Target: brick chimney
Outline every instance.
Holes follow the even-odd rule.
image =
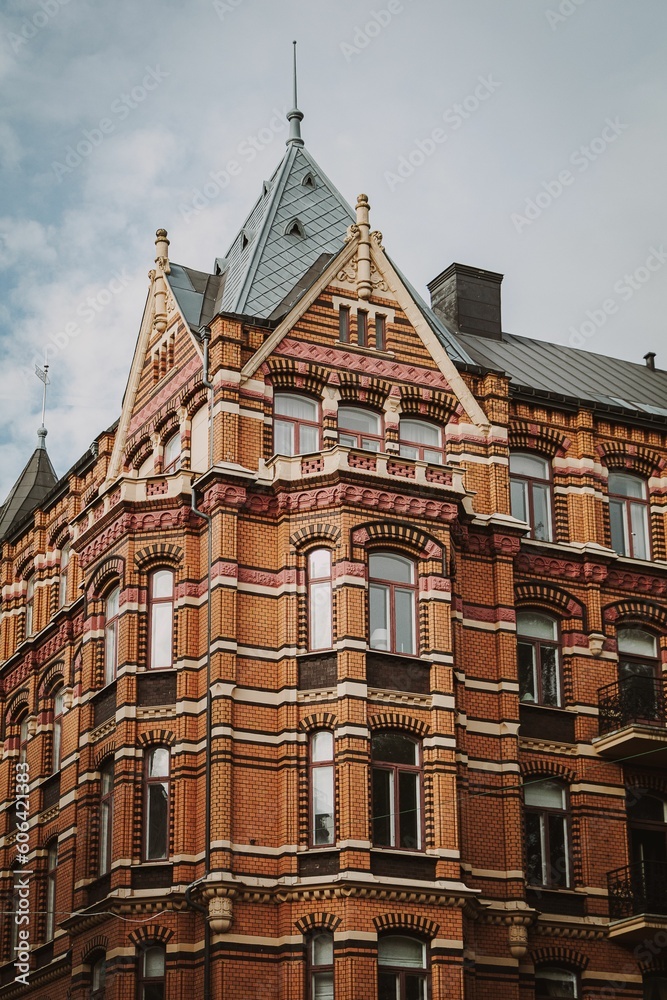
[[[504,275],[453,262],[449,267],[432,280],[427,286],[431,294],[431,304],[434,311],[454,332],[467,333],[500,341],[502,332],[501,319],[501,283]]]

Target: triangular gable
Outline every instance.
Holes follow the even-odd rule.
[[[343,248],[347,228],[354,220],[353,210],[303,147],[291,145],[262,195],[249,215],[220,265],[225,277],[221,311],[267,318],[322,254],[336,254]]]
[[[472,423],[484,431],[491,426],[488,418],[468,387],[439,337],[429,324],[422,310],[424,303],[418,304],[412,291],[408,289],[402,277],[389,260],[383,248],[375,240],[370,247],[371,263],[378,278],[386,283],[392,297],[396,300],[440,371],[446,379]],[[242,369],[242,382],[252,378],[263,363],[274,351],[327,286],[341,284],[339,276],[348,268],[349,278],[342,278],[343,284],[349,287],[355,283],[351,277],[354,273],[360,237],[355,236],[313,284]],[[382,294],[375,289],[372,295]]]

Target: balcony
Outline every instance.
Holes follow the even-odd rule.
[[[633,944],[658,931],[667,929],[667,861],[644,861],[632,864],[608,873],[609,912],[610,916],[609,937],[618,939],[620,943]]]
[[[629,757],[642,758],[640,762],[647,766],[664,766],[667,762],[667,724],[664,685],[662,679],[640,676],[625,678],[601,688],[598,693],[599,721],[599,736],[592,741],[600,755],[612,760],[619,760]]]

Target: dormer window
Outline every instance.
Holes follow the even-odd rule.
[[[317,187],[314,176],[312,172],[308,172],[304,177],[302,181],[302,185],[306,188],[313,190]]]
[[[305,229],[302,223],[298,218],[294,218],[288,223],[285,229],[285,235],[300,238],[305,238],[306,234]]]
[[[241,249],[242,251],[246,249],[250,242],[250,238],[245,231],[242,231],[241,236]]]

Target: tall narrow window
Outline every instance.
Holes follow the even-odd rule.
[[[511,506],[511,512],[514,517],[529,524],[531,529],[530,536],[539,540],[552,541],[551,512],[551,487],[550,464],[544,459],[535,455],[517,452],[512,452],[509,459]]]
[[[180,431],[178,431],[170,436],[164,445],[163,454],[163,473],[167,474],[177,471],[181,466],[181,444]]]
[[[174,588],[174,575],[171,570],[161,569],[153,572],[149,578],[149,609],[150,631],[149,636],[150,668],[157,668],[171,667],[173,663],[173,624],[174,610],[173,606]]]
[[[548,998],[579,998],[578,982],[576,974],[567,970],[551,967],[538,966],[535,971],[535,1000],[548,1000]]]
[[[116,585],[107,596],[105,602],[104,660],[104,671],[105,685],[114,680],[117,671],[118,653],[118,623],[119,609],[120,587]]]
[[[26,637],[30,637],[33,633],[34,629],[34,611],[35,589],[35,578],[34,573],[28,578],[27,585],[25,619],[25,633]]]
[[[329,932],[322,932],[313,935],[308,942],[308,967],[309,989],[308,1000],[334,1000],[334,950],[333,935]]]
[[[380,314],[376,314],[375,319],[375,346],[377,350],[384,350],[386,341],[386,319],[384,315]]]
[[[313,453],[320,449],[319,403],[310,398],[292,393],[279,393],[274,396],[274,453],[289,456]]]
[[[368,313],[363,310],[358,310],[357,315],[357,341],[359,346],[367,346],[368,326]]]
[[[440,465],[444,464],[444,451],[442,445],[442,431],[437,425],[418,419],[406,419],[400,419],[399,427],[400,455],[406,458],[417,459],[431,463]]]
[[[161,946],[155,945],[144,949],[140,955],[139,986],[138,1000],[165,1000],[166,996],[166,972],[165,949]]]
[[[382,427],[380,415],[370,410],[346,405],[340,405],[338,411],[339,442],[342,446],[377,452],[381,451],[382,441]]]
[[[310,846],[330,845],[335,843],[334,752],[334,742],[333,735],[330,731],[322,730],[312,734],[310,741]]]
[[[113,804],[114,767],[114,761],[110,758],[102,767],[100,771],[99,861],[98,872],[101,877],[111,869],[112,851]]]
[[[58,593],[58,607],[62,607],[67,603],[68,589],[68,576],[70,557],[70,542],[66,541],[62,546],[60,560],[60,571]]]
[[[144,846],[145,860],[154,860],[167,859],[169,852],[169,799],[170,757],[169,750],[163,746],[149,750],[146,763],[145,831]]]
[[[532,611],[519,611],[517,615],[517,649],[520,697],[521,701],[550,706],[560,706],[560,675],[558,629],[557,621],[547,615]]]
[[[53,713],[54,711],[53,726],[52,759],[52,770],[54,773],[60,770],[61,762],[62,734],[63,701],[64,695],[64,689],[61,684],[53,693]]]
[[[420,745],[414,740],[396,732],[383,732],[373,735],[371,743],[372,765],[372,804],[373,842],[375,846],[393,847],[419,851],[422,845],[421,824],[421,782]]]
[[[428,993],[428,977],[426,962],[425,946],[421,941],[400,935],[388,935],[380,938],[378,942],[378,1000],[426,1000]]]
[[[209,409],[208,405],[203,405],[192,415],[190,435],[190,469],[201,472],[208,470],[209,464]]]
[[[29,730],[28,715],[26,712],[20,720],[19,731],[19,760],[21,763],[25,763],[27,756],[27,749],[29,738]]]
[[[411,655],[417,653],[415,565],[411,560],[393,553],[382,552],[372,554],[369,559],[370,648]]]
[[[526,874],[528,883],[559,888],[570,886],[571,879],[567,810],[567,791],[559,781],[532,779],[524,785],[526,844]]]
[[[57,841],[53,840],[48,846],[47,853],[47,874],[46,897],[46,910],[45,939],[47,942],[52,940],[55,932],[56,918],[56,880],[57,858]]]
[[[623,627],[617,629],[617,636],[619,655],[619,681],[621,705],[624,716],[633,721],[650,723],[661,718],[664,710],[664,692],[656,636],[641,627]]]
[[[309,623],[309,648],[313,650],[330,649],[332,645],[332,595],[331,572],[331,552],[327,549],[317,549],[310,552],[308,559]]]
[[[350,335],[350,308],[347,306],[340,306],[339,311],[339,341],[342,343],[349,343]]]
[[[646,560],[650,559],[649,510],[646,481],[637,476],[622,472],[610,471],[608,481],[610,522],[612,547],[619,555]]]
[[[11,899],[9,916],[10,924],[10,961],[16,960],[16,951],[18,944],[18,935],[19,925],[16,919],[19,915],[21,898],[19,891],[18,881],[20,877],[18,873],[18,868],[14,868],[11,873],[13,886]]]
[[[106,955],[103,954],[93,959],[91,967],[91,989],[90,1000],[105,1000],[106,968]]]

